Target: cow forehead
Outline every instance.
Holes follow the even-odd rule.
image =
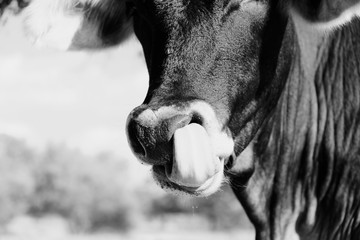
[[[265,6],[269,7],[270,2],[267,0],[256,1],[252,0],[170,0],[129,0],[135,5],[139,12],[150,17],[155,17],[161,20],[161,24],[167,24],[171,25],[177,22],[183,22],[183,24],[205,22],[210,20],[221,22],[222,17],[238,10],[251,12],[252,10],[259,9],[258,6]]]
[[[169,8],[179,10],[184,10],[188,7],[194,6],[194,5],[198,6],[207,7],[213,6],[214,2],[228,2],[231,0],[171,0],[173,1],[165,0],[132,0],[138,3],[148,4],[152,4],[163,8]]]
[[[224,8],[229,5],[241,4],[253,1],[255,0],[170,0],[127,0],[130,2],[141,5],[153,6],[162,11],[173,12],[183,12],[190,11],[195,9],[212,11],[213,10]],[[261,1],[256,1],[254,2],[268,3],[268,0],[263,0]],[[95,2],[100,0],[90,0]]]
[[[157,6],[162,7],[164,7],[168,9],[174,9],[179,11],[183,10],[183,11],[193,7],[208,9],[212,9],[210,8],[213,7],[216,2],[223,2],[223,0],[180,0],[174,1],[158,0],[154,0],[154,2]]]
[[[166,0],[133,0],[134,3],[139,6],[145,6],[147,11],[153,8],[154,13],[161,15],[165,17],[167,16],[173,19],[175,19],[188,16],[190,14],[194,16],[200,14],[213,12],[217,5],[223,5],[230,0],[170,0],[172,1]]]

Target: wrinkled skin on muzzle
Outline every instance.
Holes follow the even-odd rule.
[[[254,165],[237,163],[238,157],[252,139],[270,111],[274,108],[284,84],[288,67],[285,63],[290,57],[284,54],[290,45],[286,44],[288,36],[284,36],[286,22],[269,3],[253,1],[222,1],[218,0],[208,1],[139,1],[133,1],[134,13],[133,19],[135,34],[142,44],[150,77],[148,93],[143,104],[135,109],[129,116],[127,127],[129,143],[136,156],[144,163],[152,165],[155,178],[165,189],[176,190],[196,195],[206,196],[218,190],[227,175],[233,174],[250,176]],[[231,172],[235,165],[237,173]]]

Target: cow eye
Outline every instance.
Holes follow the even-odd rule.
[[[240,9],[240,4],[238,3],[234,3],[230,4],[230,6],[228,6],[226,13],[227,14],[231,14],[231,13],[236,11]]]
[[[222,18],[223,21],[227,20],[233,13],[238,11],[239,10],[243,9],[246,5],[250,3],[256,2],[259,0],[232,0],[234,1],[229,0],[226,4],[225,8],[224,9],[224,14]]]
[[[229,1],[224,9],[224,14],[221,19],[223,23],[224,22],[233,14],[231,13],[233,13],[239,10],[241,6],[239,1]]]
[[[224,2],[224,7],[225,11],[230,12],[228,11],[233,11],[239,8],[240,6],[251,2],[257,1],[259,0],[226,0],[228,1]]]

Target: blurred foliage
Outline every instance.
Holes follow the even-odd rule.
[[[69,220],[73,229],[77,231],[88,231],[101,229],[102,227],[124,230],[130,228],[129,215],[132,205],[132,196],[126,192],[127,185],[126,177],[127,167],[124,161],[121,161],[111,155],[101,155],[95,158],[83,156],[80,152],[68,149],[62,146],[50,146],[42,157],[39,162],[35,172],[36,185],[35,194],[31,206],[30,213],[34,215],[41,215],[51,213],[59,214]]]
[[[145,221],[166,216],[172,216],[178,214],[196,214],[207,219],[213,230],[220,230],[250,226],[242,209],[229,188],[224,187],[222,191],[207,198],[193,198],[166,194],[148,179],[136,182],[136,171],[130,169],[127,161],[108,153],[100,154],[96,156],[87,156],[78,151],[61,145],[49,146],[45,151],[40,153],[32,149],[23,142],[8,136],[0,135],[0,227],[16,216],[23,214],[27,214],[38,217],[54,214],[59,215],[67,219],[74,232],[86,232],[104,230],[126,231],[130,229],[142,219]]]
[[[240,204],[236,199],[232,191],[229,186],[223,186],[222,190],[206,198],[180,196],[169,194],[153,201],[150,210],[150,216],[160,216],[164,214],[186,213],[191,214],[196,214],[204,216],[210,222],[212,230],[220,230],[238,228],[250,228],[252,227],[245,213]]]
[[[36,184],[32,174],[34,169],[35,161],[35,154],[27,147],[25,143],[7,136],[0,136],[0,174],[1,178],[0,183],[0,225],[2,226],[14,216],[24,213],[28,209],[30,200],[34,193]]]

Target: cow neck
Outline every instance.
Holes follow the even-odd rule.
[[[313,149],[314,157],[308,165],[312,165],[311,182],[305,182],[304,187],[309,192],[306,201],[317,201],[316,218],[312,225],[307,223],[307,228],[300,229],[304,234],[311,235],[315,232],[318,239],[358,239],[360,230],[359,208],[360,204],[360,160],[359,156],[360,136],[360,66],[359,62],[360,52],[360,21],[356,20],[348,26],[329,35],[325,38],[316,62],[317,68],[314,75],[314,87],[316,91],[317,116],[315,145]],[[314,200],[310,200],[310,193]]]
[[[235,191],[245,208],[257,231],[257,239],[292,239],[292,235],[299,235],[301,239],[355,239],[355,236],[346,235],[355,231],[359,235],[360,175],[359,149],[360,143],[360,65],[358,61],[360,53],[360,22],[356,21],[350,26],[329,34],[320,34],[296,25],[298,39],[290,73],[285,88],[274,112],[258,133],[253,142],[253,147],[255,162],[255,173],[241,193]]]

